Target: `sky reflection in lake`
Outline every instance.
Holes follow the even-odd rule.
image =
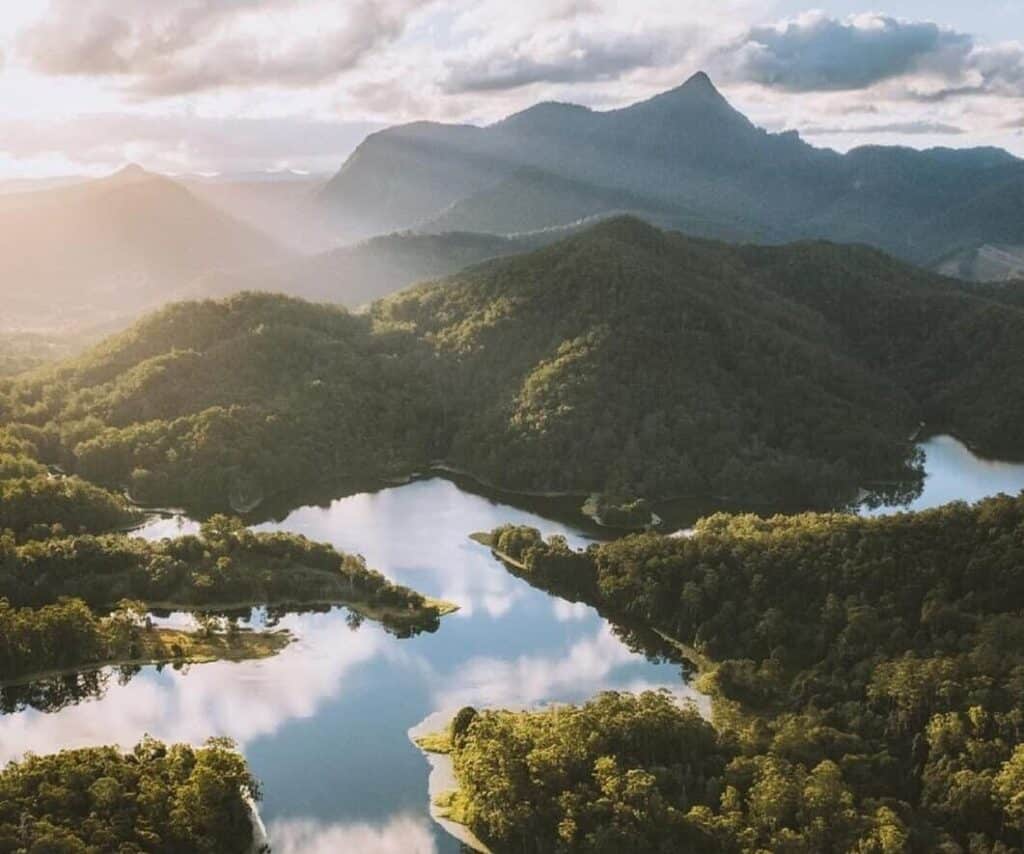
[[[1024,464],[987,460],[977,457],[964,445],[952,436],[938,435],[920,444],[926,456],[926,475],[921,495],[899,510],[921,510],[960,500],[971,502],[1000,493],[1017,496],[1024,488]],[[883,507],[864,511],[868,515],[879,515],[892,512],[892,508]]]
[[[202,664],[184,672],[147,668],[124,685],[111,678],[104,695],[51,714],[28,710],[0,718],[0,762],[25,752],[113,742],[129,745],[146,733],[168,740],[198,742],[213,734],[228,735],[240,743],[266,790],[261,812],[277,851],[457,851],[459,846],[428,817],[427,762],[407,737],[408,730],[432,713],[453,711],[465,704],[516,706],[585,699],[606,688],[633,690],[665,686],[681,697],[688,694],[679,665],[652,662],[629,650],[593,609],[549,596],[508,573],[467,534],[509,521],[534,524],[546,534],[563,533],[578,547],[587,543],[581,532],[464,491],[445,479],[432,479],[293,511],[283,522],[260,525],[258,530],[288,529],[360,554],[393,579],[460,605],[436,633],[399,641],[368,620],[355,631],[348,626],[344,608],[321,614],[293,614],[280,621],[299,638],[278,657],[260,662]],[[194,524],[160,519],[141,532],[152,538],[194,531]]]

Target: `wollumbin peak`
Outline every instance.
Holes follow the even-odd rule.
[[[144,180],[156,176],[137,163],[129,162],[116,171],[107,176],[104,180],[111,182],[122,182],[126,183]]]
[[[702,90],[711,92],[716,94],[720,94],[710,77],[705,71],[701,70],[695,73],[684,82],[678,89],[681,90],[698,91]]]

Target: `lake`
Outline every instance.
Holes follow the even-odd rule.
[[[534,525],[547,534],[562,533],[577,547],[605,535],[561,505],[478,494],[447,479],[432,478],[297,508],[255,528],[289,530],[360,554],[392,579],[461,606],[435,633],[399,640],[368,620],[356,626],[346,610],[286,615],[279,621],[299,638],[276,658],[255,662],[206,664],[183,670],[147,667],[131,675],[108,671],[48,712],[29,706],[0,717],[0,764],[29,750],[44,753],[67,747],[112,743],[131,745],[147,733],[169,741],[199,742],[211,735],[228,735],[239,744],[265,788],[261,812],[277,854],[359,851],[410,854],[460,851],[460,844],[429,817],[427,760],[408,738],[408,731],[433,713],[451,714],[465,704],[518,707],[585,699],[604,689],[638,690],[660,687],[701,702],[688,687],[683,666],[632,650],[593,609],[540,592],[509,573],[467,534],[509,522]],[[927,477],[914,509],[1024,489],[1024,465],[982,461],[954,439],[939,436],[924,443]],[[138,532],[155,539],[196,530],[194,521],[179,518],[154,520]]]

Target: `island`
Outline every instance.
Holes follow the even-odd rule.
[[[195,630],[155,626],[144,603],[124,600],[108,615],[98,617],[82,599],[66,599],[38,608],[13,608],[5,599],[0,599],[0,689],[106,667],[130,668],[153,664],[196,664],[222,660],[236,661],[272,657],[291,642],[293,636],[287,630],[259,631],[239,627],[236,621],[204,614],[198,617],[199,627]]]
[[[289,643],[287,633],[246,631],[231,622],[222,627],[216,614],[251,606],[346,606],[358,619],[370,618],[400,638],[438,628],[441,617],[456,608],[389,581],[358,556],[340,553],[331,546],[291,534],[251,532],[239,519],[216,515],[202,524],[199,535],[151,542],[121,534],[85,535],[34,540],[21,544],[0,537],[0,684],[17,684],[36,674],[52,674],[111,664],[198,662],[224,658],[242,659],[272,655]],[[196,612],[201,630],[192,632],[151,627],[147,613],[154,608]]]

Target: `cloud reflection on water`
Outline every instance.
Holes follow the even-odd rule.
[[[343,608],[324,614],[289,615],[279,622],[299,638],[277,657],[262,661],[198,665],[185,672],[147,668],[125,685],[111,683],[105,694],[49,715],[29,709],[0,718],[0,763],[23,753],[105,743],[132,744],[147,733],[168,741],[201,742],[213,734],[230,736],[250,755],[268,795],[263,810],[276,852],[365,851],[448,852],[450,840],[428,819],[427,764],[406,737],[407,728],[431,713],[466,704],[520,706],[582,700],[603,689],[637,690],[668,685],[680,696],[687,694],[676,665],[656,665],[629,650],[594,609],[548,596],[505,571],[488,550],[469,540],[467,534],[509,521],[537,525],[547,534],[563,533],[577,546],[587,540],[564,526],[462,491],[449,481],[435,479],[295,510],[285,521],[259,527],[293,531],[359,554],[392,579],[461,604],[462,610],[444,620],[438,633],[400,641],[368,620],[355,632],[347,626]],[[193,523],[158,519],[143,532],[154,539],[193,531]],[[415,774],[422,767],[422,801]]]
[[[0,718],[0,764],[28,751],[49,752],[55,749],[112,743],[130,747],[147,733],[165,740],[200,743],[212,735],[227,735],[243,746],[258,736],[271,735],[287,720],[314,716],[324,700],[342,691],[346,672],[382,653],[390,637],[374,625],[352,632],[339,612],[330,615],[290,616],[280,623],[301,633],[299,640],[271,659],[247,662],[220,662],[198,665],[183,670],[144,668],[141,674],[124,685],[111,685],[103,698],[86,701],[52,714],[29,710]]]
[[[273,821],[267,831],[273,845],[273,854],[341,854],[345,852],[373,852],[377,854],[436,854],[437,848],[429,819],[419,816],[399,814],[381,826],[365,823],[328,823],[308,818]]]

